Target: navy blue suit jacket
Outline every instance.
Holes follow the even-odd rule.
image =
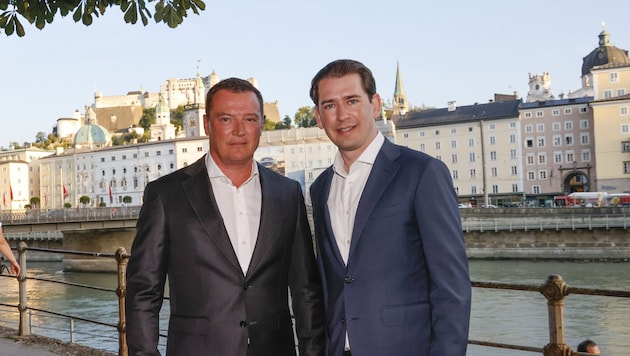
[[[327,203],[333,174],[332,166],[321,174],[310,188],[312,202],[319,267],[322,275],[328,338],[328,355],[342,355],[347,330],[352,353],[361,356],[407,355],[464,356],[466,352],[470,317],[471,287],[464,241],[457,201],[448,169],[442,162],[423,153],[395,145],[386,140],[377,157],[359,203],[355,221],[347,266],[343,262],[332,231]]]

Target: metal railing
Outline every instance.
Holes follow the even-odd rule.
[[[19,325],[18,332],[20,336],[30,335],[31,331],[31,317],[33,312],[39,312],[58,317],[71,319],[71,336],[73,332],[73,320],[88,322],[116,329],[118,333],[119,356],[127,356],[125,308],[126,282],[126,269],[128,260],[130,256],[123,247],[119,248],[114,254],[62,250],[57,249],[29,248],[24,242],[20,242],[18,247],[19,261],[22,268],[18,277],[19,289],[19,305],[11,305],[0,303],[0,305],[18,308],[19,314]],[[524,351],[537,353],[547,356],[587,356],[588,354],[573,351],[566,341],[564,334],[564,300],[569,294],[626,298],[630,298],[630,291],[581,288],[569,287],[559,275],[550,275],[542,285],[531,285],[472,281],[472,287],[491,289],[534,292],[541,293],[547,300],[549,335],[549,343],[542,346],[518,345],[470,339],[468,344],[495,348]],[[31,307],[28,303],[26,287],[27,280],[35,280],[55,283],[59,283],[111,293],[116,295],[118,303],[118,324],[111,324],[58,312]],[[26,254],[28,250],[35,251],[89,256],[103,258],[115,258],[117,265],[117,286],[115,290],[88,285],[68,282],[57,281],[45,278],[27,277]],[[160,338],[165,338],[166,334],[160,333]],[[70,342],[75,342],[72,335]],[[5,274],[1,277],[10,277]]]
[[[481,232],[488,231],[519,231],[550,230],[605,229],[618,228],[627,229],[630,225],[630,214],[620,213],[622,214],[558,214],[526,216],[517,214],[511,215],[507,214],[493,215],[468,216],[462,218],[462,227],[464,232],[470,232],[477,231]]]
[[[136,219],[142,206],[129,206],[127,207],[103,207],[51,209],[33,209],[13,211],[11,210],[0,210],[0,221],[6,224],[32,224],[43,223],[66,222],[97,221],[106,219],[110,220],[121,219]]]

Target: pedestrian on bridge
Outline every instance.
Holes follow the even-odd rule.
[[[20,270],[20,266],[15,257],[12,251],[10,246],[4,236],[2,229],[2,222],[0,222],[0,254],[5,256],[11,264],[11,272],[17,276],[19,276]]]

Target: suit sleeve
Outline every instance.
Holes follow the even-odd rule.
[[[471,286],[465,245],[457,201],[449,171],[441,161],[431,160],[417,186],[415,205],[416,217],[422,239],[430,280],[430,301],[432,313],[431,323],[433,331],[431,346],[431,355],[465,355],[467,346],[470,316],[471,294]]]
[[[314,247],[305,207],[304,200],[299,184],[296,184],[297,206],[296,213],[297,222],[293,244],[292,257],[289,280],[289,284],[291,291],[293,310],[295,317],[296,330],[300,355],[324,355],[325,345],[324,322],[324,310],[321,284],[315,260]]]
[[[126,320],[127,343],[130,355],[160,355],[157,348],[159,339],[159,313],[162,306],[168,261],[168,237],[164,227],[165,219],[164,206],[155,184],[150,182],[145,191],[145,200],[140,213],[136,229],[136,235],[133,242],[127,270]]]

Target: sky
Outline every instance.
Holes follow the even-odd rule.
[[[549,72],[555,96],[579,89],[582,59],[598,46],[598,37],[604,23],[614,46],[630,50],[630,1],[539,0],[521,1],[320,0],[314,1],[292,0],[206,0],[206,9],[198,15],[191,13],[177,29],[150,20],[148,26],[126,24],[119,9],[111,8],[89,27],[60,16],[42,30],[27,24],[25,37],[0,35],[0,147],[8,147],[11,142],[34,142],[37,132],[51,133],[59,118],[72,117],[74,112],[92,104],[97,91],[106,96],[123,95],[130,91],[159,92],[161,83],[172,78],[195,78],[198,69],[203,77],[215,71],[222,80],[229,77],[255,78],[266,102],[278,101],[281,117],[294,115],[299,107],[312,105],[308,94],[312,76],[332,59],[347,58],[359,60],[372,69],[383,100],[392,100],[398,61],[410,106],[444,108],[449,101],[456,101],[458,106],[487,102],[497,93],[527,96],[529,75]]]

